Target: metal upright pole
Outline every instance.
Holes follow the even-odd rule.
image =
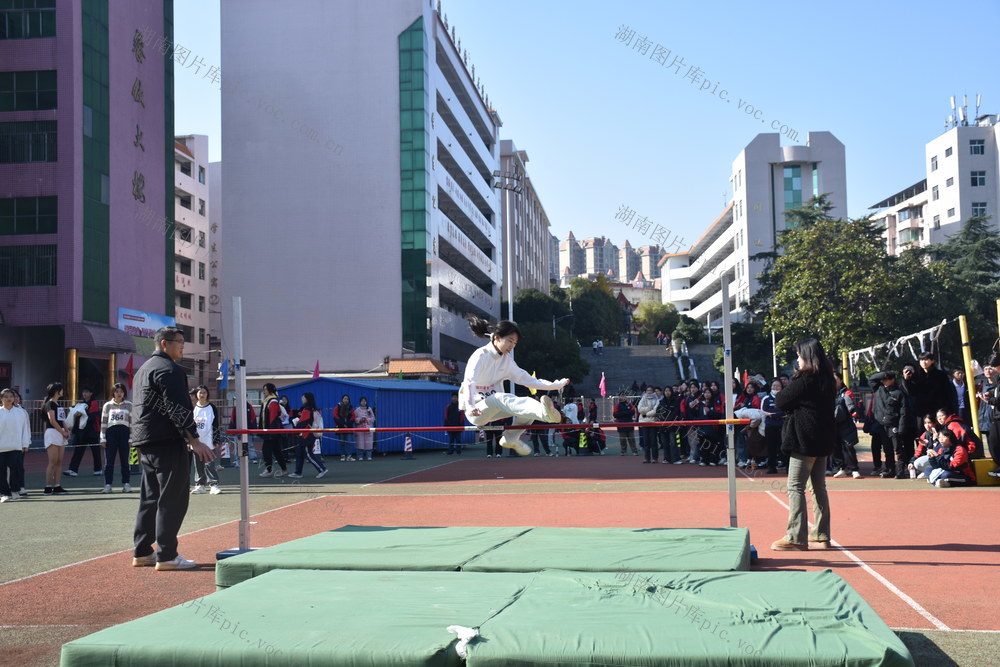
[[[778,365],[776,349],[776,335],[774,331],[771,332],[772,344],[772,361],[773,371],[772,380],[778,377]]]
[[[243,358],[243,342],[241,297],[233,296],[233,303],[235,368],[237,388],[237,405],[235,410],[238,429],[246,429],[250,427],[247,423],[247,413],[246,408],[247,394],[245,360]],[[250,548],[249,487],[249,438],[248,434],[242,434],[239,451],[240,461],[240,497],[239,550],[247,552]]]
[[[726,415],[727,420],[734,420],[734,397],[731,388],[733,374],[731,322],[728,281],[724,275],[721,280],[724,360],[724,384],[722,388],[725,397]],[[727,473],[729,501],[730,527],[738,527],[735,478],[736,472],[735,427],[731,423],[726,425],[727,441]]]

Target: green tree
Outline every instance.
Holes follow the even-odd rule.
[[[652,302],[644,302],[639,304],[633,316],[634,322],[640,326],[639,344],[656,344],[656,334],[661,331],[667,334],[674,330],[681,319],[674,304],[663,304]]]
[[[756,323],[750,323],[732,322],[731,328],[733,368],[743,370],[749,370],[755,373],[763,373],[767,378],[772,372],[771,343],[769,334],[764,332],[762,324]],[[716,350],[713,365],[720,373],[724,372],[724,348],[720,347]]]
[[[571,305],[573,316],[573,332],[578,340],[587,343],[600,338],[607,343],[617,342],[623,327],[622,311],[615,298],[604,276],[599,276],[594,281],[578,278],[571,280],[568,290],[568,300]]]
[[[515,298],[514,310],[522,336],[514,352],[518,365],[541,378],[552,380],[568,376],[573,382],[580,382],[589,372],[589,364],[581,357],[580,348],[570,333],[574,317],[563,317],[570,314],[568,303],[533,289],[519,291]],[[553,331],[553,316],[557,320]]]
[[[802,206],[786,211],[786,229],[778,236],[779,255],[765,271],[761,280],[762,288],[751,301],[749,308],[764,313],[764,330],[775,332],[779,338],[779,347],[786,347],[805,337],[817,337],[831,355],[885,340],[894,329],[892,322],[895,284],[882,236],[869,219],[832,219],[829,214],[832,207],[824,194]]]
[[[672,338],[680,341],[684,341],[690,344],[697,344],[705,342],[706,336],[704,329],[701,323],[686,315],[681,314],[677,325],[671,334]]]

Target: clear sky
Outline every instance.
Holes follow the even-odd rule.
[[[614,218],[623,204],[692,243],[731,199],[730,165],[741,149],[775,120],[797,132],[801,144],[809,131],[830,131],[846,145],[849,216],[865,216],[869,206],[924,178],[924,143],[943,132],[951,95],[967,94],[972,116],[977,92],[982,95],[981,113],[1000,113],[1000,75],[997,68],[996,26],[1000,25],[1000,0],[987,0],[964,7],[926,0],[846,1],[835,3],[718,1],[710,4],[669,0],[504,0],[442,0],[442,7],[503,122],[501,135],[529,154],[528,171],[550,219],[553,233],[562,240],[571,229],[578,238],[604,234],[620,245],[626,238],[635,246],[651,242]],[[220,92],[191,69],[176,68],[176,134],[209,134],[213,161],[220,158]],[[219,64],[219,0],[175,0],[175,39],[211,65]],[[615,39],[622,25],[652,42],[645,55]],[[650,59],[657,44],[671,51],[667,67]],[[692,65],[702,70],[697,84],[684,77]],[[686,65],[678,75],[670,65],[678,55]],[[747,103],[762,112],[756,118],[745,112]],[[281,6],[293,12],[294,0]]]

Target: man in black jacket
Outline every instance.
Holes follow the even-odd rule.
[[[177,553],[178,534],[188,507],[192,452],[204,462],[211,462],[215,457],[213,450],[199,441],[193,417],[185,371],[175,362],[184,356],[184,333],[176,327],[164,327],[156,332],[154,340],[157,351],[137,371],[134,382],[131,440],[139,450],[142,469],[141,496],[134,534],[133,567],[154,566],[158,570],[189,569],[196,566],[195,562],[183,558]],[[159,547],[155,554],[152,547],[154,540]]]
[[[885,371],[871,376],[871,382],[881,381],[882,387],[875,393],[873,415],[883,428],[888,445],[884,451],[886,463],[884,471],[879,475],[883,478],[908,478],[907,465],[913,454],[913,443],[911,439],[907,444],[908,427],[912,420],[909,410],[908,397],[897,383],[896,373],[892,371]]]
[[[915,391],[914,396],[919,414],[921,418],[928,414],[935,415],[938,409],[943,409],[949,414],[957,414],[957,397],[951,380],[946,372],[936,367],[934,355],[930,352],[925,352],[919,355],[920,370],[916,370],[911,385]]]

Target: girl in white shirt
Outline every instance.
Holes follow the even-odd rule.
[[[516,324],[505,319],[492,326],[485,320],[473,317],[468,321],[475,336],[491,339],[489,343],[475,351],[468,361],[459,395],[459,406],[472,424],[479,426],[513,416],[513,426],[526,425],[536,420],[552,423],[561,422],[561,416],[549,396],[543,395],[540,401],[529,397],[519,397],[504,390],[504,379],[526,387],[544,390],[562,389],[570,381],[565,378],[553,382],[535,378],[514,363],[512,353],[521,336]],[[503,431],[500,441],[501,447],[513,449],[522,456],[530,455],[533,449],[519,438],[524,429],[511,428]]]
[[[100,444],[105,450],[105,467],[104,471],[105,483],[102,493],[111,494],[116,457],[120,460],[123,493],[131,492],[130,479],[129,452],[132,403],[126,400],[127,393],[124,384],[116,383],[113,387],[112,393],[113,399],[103,404],[100,426]]]
[[[221,426],[216,409],[209,401],[209,391],[206,385],[199,385],[194,392],[195,401],[193,407],[193,416],[196,426],[199,440],[210,448],[214,448],[218,438]],[[196,469],[196,484],[190,493],[195,494],[203,494],[208,493],[215,495],[221,493],[218,474],[213,464],[204,462],[198,457],[194,457]]]

